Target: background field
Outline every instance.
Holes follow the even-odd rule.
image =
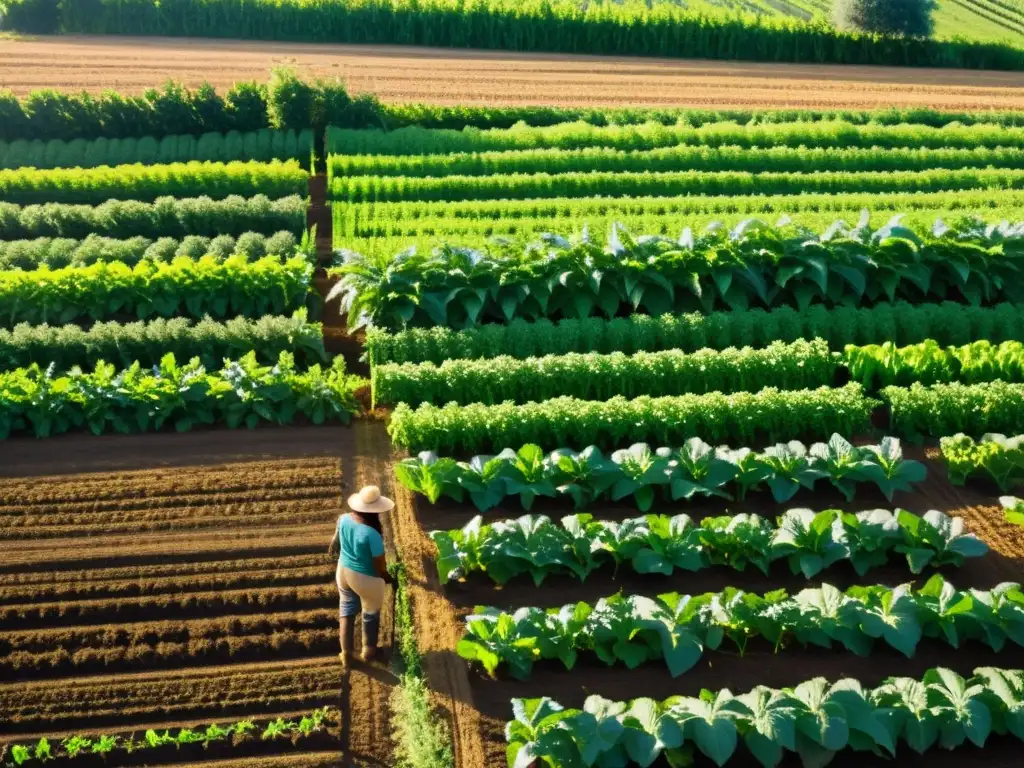
[[[383,101],[452,104],[603,106],[682,106],[766,108],[869,109],[892,107],[927,107],[956,110],[1024,108],[1024,73],[901,68],[671,60],[467,51],[390,46],[352,46],[219,40],[115,37],[41,37],[22,40],[0,39],[0,86],[23,95],[36,88],[100,91],[108,88],[137,93],[171,78],[195,87],[206,81],[222,89],[240,80],[264,80],[271,65],[288,64],[309,75],[344,78],[351,91],[376,93]]]

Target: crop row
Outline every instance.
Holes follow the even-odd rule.
[[[0,169],[31,167],[39,169],[68,168],[87,168],[124,165],[139,163],[145,165],[180,163],[193,161],[208,162],[295,160],[308,163],[313,153],[313,133],[310,129],[299,132],[264,130],[243,133],[232,131],[225,134],[210,132],[199,135],[166,135],[161,138],[150,136],[139,138],[83,140],[16,140],[8,143],[0,140]]]
[[[923,638],[941,639],[955,648],[968,639],[983,642],[997,652],[1009,645],[1024,646],[1024,593],[1019,584],[1003,583],[989,591],[959,591],[937,573],[918,591],[907,584],[892,588],[881,586],[853,586],[844,592],[827,583],[789,596],[782,588],[760,596],[731,587],[719,592],[699,595],[663,594],[654,599],[637,595],[604,597],[593,605],[581,602],[551,609],[521,608],[513,612],[479,606],[466,620],[466,633],[455,648],[462,658],[480,663],[492,677],[501,664],[517,679],[529,679],[535,661],[558,660],[570,671],[581,653],[594,654],[607,665],[623,664],[632,669],[648,661],[663,660],[674,678],[697,665],[706,650],[718,650],[727,638],[742,655],[751,639],[764,639],[778,651],[793,642],[801,646],[840,647],[861,656],[869,655],[878,639],[910,658]]]
[[[513,720],[506,725],[509,768],[536,760],[552,768],[601,765],[650,766],[663,755],[670,764],[687,765],[698,752],[720,767],[731,759],[741,743],[763,768],[777,767],[787,755],[796,755],[804,766],[820,766],[844,750],[871,751],[895,757],[901,743],[920,754],[934,748],[953,749],[968,743],[982,748],[992,733],[1009,733],[1024,742],[1024,671],[980,667],[966,680],[947,668],[929,669],[921,678],[889,677],[873,690],[848,677],[831,684],[824,678],[813,678],[791,689],[776,690],[761,686],[738,696],[726,689],[702,692],[700,697],[674,696],[660,703],[644,697],[628,702],[613,702],[596,695],[588,697],[582,710],[566,709],[549,699],[512,700]]]
[[[414,409],[403,403],[394,409],[388,428],[393,444],[413,452],[429,450],[453,454],[530,443],[581,448],[591,445],[607,448],[621,446],[627,439],[675,446],[696,435],[717,443],[731,441],[746,444],[762,444],[808,436],[823,438],[835,433],[857,435],[869,429],[871,414],[877,401],[867,398],[858,384],[850,384],[843,387],[784,391],[768,388],[756,393],[689,395],[658,398],[642,396],[629,400],[620,396],[606,401],[588,401],[565,397],[521,405],[506,403],[492,406],[448,404],[440,408],[426,403]]]
[[[297,235],[305,231],[307,202],[305,192],[273,200],[261,193],[249,198],[230,195],[221,200],[214,200],[207,196],[179,199],[162,196],[151,202],[113,200],[94,206],[76,204],[48,203],[41,205],[18,206],[8,202],[0,202],[0,239],[8,240],[44,237],[60,237],[83,239],[93,234],[119,238],[146,237],[170,237],[236,235],[251,231],[267,234],[285,230]]]
[[[91,374],[75,369],[63,376],[36,366],[0,372],[0,438],[25,431],[42,438],[76,429],[86,429],[96,434],[111,431],[120,433],[143,432],[173,426],[179,433],[204,424],[223,423],[232,428],[244,425],[250,428],[261,422],[290,424],[298,415],[316,424],[331,421],[348,422],[360,406],[353,393],[365,384],[365,379],[345,374],[343,358],[337,358],[333,367],[323,370],[316,364],[304,371],[296,370],[292,354],[283,351],[274,367],[259,364],[253,351],[235,362],[226,361],[222,369],[208,373],[197,359],[180,366],[169,352],[154,369],[136,364],[119,371],[113,365],[99,362]]]
[[[41,674],[82,674],[119,668],[142,669],[244,659],[253,655],[278,659],[331,650],[337,643],[337,619],[329,609],[311,611],[234,616],[184,621],[133,623],[37,630],[7,630],[0,644],[4,652],[0,660],[0,668],[10,675],[26,676]]]
[[[1003,491],[1008,491],[1024,482],[1024,434],[1008,438],[1004,435],[993,433],[985,434],[977,442],[969,436],[961,433],[940,438],[941,457],[946,462],[951,483],[960,487],[973,477],[982,477],[992,481]]]
[[[648,215],[636,216],[615,214],[577,219],[568,218],[485,220],[444,219],[427,221],[421,229],[414,229],[409,222],[394,225],[370,221],[361,229],[370,233],[354,237],[345,235],[340,228],[334,230],[334,248],[384,259],[410,247],[426,254],[444,245],[486,252],[492,250],[506,251],[514,247],[522,248],[546,234],[587,227],[591,237],[602,240],[616,223],[630,231],[675,238],[687,227],[700,230],[712,225],[734,227],[749,217],[748,213],[731,215],[709,214],[681,217]],[[955,222],[966,217],[962,208],[905,208],[901,214],[903,224],[912,229],[927,229],[938,219]],[[854,209],[841,209],[822,213],[797,213],[794,221],[800,226],[813,231],[823,231],[833,224],[837,215],[856,217]],[[987,207],[975,212],[997,220],[1024,221],[1024,207],[1000,208],[993,199]],[[891,216],[884,211],[869,219],[882,225]],[[357,208],[367,204],[350,204],[333,208],[338,219],[345,208]],[[402,230],[414,230],[405,234]]]
[[[263,194],[276,198],[292,195],[306,195],[308,191],[308,175],[295,161],[266,163],[237,162],[225,163],[209,163],[195,162],[150,166],[140,164],[86,169],[63,169],[41,170],[32,169],[0,170],[0,196],[7,202],[22,205],[52,203],[76,203],[97,205],[111,199],[151,201],[163,196],[184,197],[207,195],[215,199],[222,199],[230,195],[249,196]]]
[[[576,353],[629,353],[677,350],[685,352],[733,347],[765,348],[777,341],[792,342],[822,338],[834,349],[892,341],[901,347],[932,339],[943,345],[963,345],[983,339],[995,343],[1024,340],[1024,306],[1005,303],[990,307],[967,306],[951,302],[935,304],[911,304],[901,301],[865,307],[827,307],[816,305],[800,310],[782,306],[771,310],[755,309],[725,312],[650,315],[634,314],[623,317],[525,321],[517,318],[506,324],[491,323],[460,331],[441,326],[391,332],[377,328],[367,330],[365,350],[372,365],[431,363],[440,365],[452,360],[492,359],[505,356],[519,359]]]
[[[780,391],[770,387],[754,393],[688,395],[654,398],[642,395],[631,400],[620,396],[602,402],[563,397],[523,404],[422,405],[414,409],[402,402],[393,412],[388,431],[396,445],[414,452],[429,450],[451,453],[474,452],[527,443],[581,447],[595,445],[604,448],[620,446],[629,439],[674,446],[698,435],[715,442],[771,443],[796,437],[824,438],[833,433],[859,435],[869,429],[872,412],[879,402],[865,396],[859,384],[850,383],[840,388]],[[998,381],[982,384],[938,384],[927,387],[915,383],[911,388],[887,387],[878,393],[890,412],[890,433],[903,438],[940,437],[962,432],[973,435],[1017,429],[1024,419],[1024,385]]]
[[[430,177],[476,177],[515,174],[560,174],[586,172],[612,173],[665,172],[703,172],[742,171],[760,173],[810,173],[826,170],[853,173],[888,171],[921,171],[939,168],[948,170],[993,167],[1016,170],[1024,167],[1024,149],[1004,147],[940,148],[817,148],[795,147],[749,148],[740,146],[700,147],[677,146],[650,150],[633,151],[605,148],[574,150],[549,149],[445,155],[385,156],[376,155],[333,155],[328,162],[329,178],[364,177],[403,177],[407,179]]]
[[[997,381],[987,384],[970,385],[958,384],[937,384],[930,387],[914,384],[910,388],[888,387],[879,393],[890,408],[890,430],[903,437],[915,439],[925,436],[935,438],[962,433],[979,435],[990,432],[1007,432],[1017,429],[1024,420],[1024,385]]]
[[[261,362],[275,361],[283,350],[293,353],[298,363],[303,365],[326,360],[320,323],[307,322],[305,310],[299,310],[290,317],[266,315],[256,320],[238,317],[220,323],[207,318],[198,321],[187,318],[157,319],[127,323],[98,321],[86,330],[76,325],[49,326],[20,324],[12,330],[0,329],[0,370],[27,367],[34,363],[43,366],[53,365],[57,370],[65,370],[76,365],[85,367],[101,359],[123,368],[137,361],[143,366],[155,366],[168,351],[183,360],[198,357],[208,369],[219,367],[225,358],[237,358],[253,350]]]
[[[860,576],[902,554],[913,574],[930,567],[962,566],[964,559],[983,556],[989,550],[983,541],[964,531],[963,521],[933,510],[920,517],[904,510],[888,511],[882,509],[851,513],[834,510],[789,509],[773,522],[753,513],[707,517],[696,526],[688,515],[649,515],[617,522],[596,520],[590,514],[574,514],[562,518],[559,526],[544,516],[531,515],[487,524],[478,515],[461,529],[430,532],[438,551],[437,567],[442,583],[483,571],[500,586],[525,574],[539,587],[549,575],[571,575],[583,581],[595,570],[611,566],[617,570],[627,564],[635,573],[671,575],[675,571],[692,572],[720,565],[742,571],[752,565],[767,576],[773,563],[786,560],[792,572],[809,579],[833,565],[848,562]]]
[[[331,293],[340,295],[351,326],[370,321],[374,326],[394,329],[431,324],[467,329],[492,319],[508,322],[516,318],[615,316],[623,308],[654,315],[728,307],[733,310],[794,304],[801,310],[812,304],[855,306],[900,298],[912,301],[957,299],[973,305],[1024,298],[1017,278],[1024,239],[1016,227],[965,226],[961,229],[938,228],[931,234],[918,234],[893,222],[877,231],[866,228],[849,229],[838,222],[820,235],[793,227],[772,227],[756,220],[747,220],[731,231],[713,227],[696,237],[688,230],[677,240],[662,237],[636,238],[615,226],[607,247],[599,247],[584,236],[568,240],[550,234],[524,250],[484,254],[444,247],[429,255],[405,253],[385,261],[349,253],[337,273],[342,277]]]
[[[254,232],[243,233],[236,238],[230,235],[220,235],[213,238],[190,234],[181,240],[165,237],[154,240],[139,235],[130,239],[114,239],[92,234],[81,240],[66,238],[41,238],[33,240],[0,241],[0,270],[19,269],[29,271],[45,266],[51,269],[88,266],[92,264],[118,262],[132,266],[143,260],[166,263],[180,256],[196,259],[209,255],[222,259],[237,255],[253,261],[271,254],[285,258],[295,255],[299,244],[295,236],[286,230],[267,236]]]
[[[28,603],[0,607],[0,628],[17,629],[32,626],[65,626],[71,624],[142,620],[154,615],[180,619],[193,617],[275,611],[280,612],[316,609],[332,603],[337,591],[333,585],[324,582],[325,569],[321,569],[321,583],[296,587],[231,589],[219,583],[213,592],[198,592],[193,589],[182,593],[56,603]]]
[[[848,499],[853,500],[858,485],[874,485],[891,501],[896,491],[910,491],[912,484],[925,480],[926,468],[919,462],[905,459],[898,439],[886,437],[877,445],[856,447],[836,433],[829,441],[808,447],[797,441],[777,444],[757,453],[748,448],[713,447],[696,437],[677,448],[650,446],[642,442],[615,451],[606,458],[594,445],[578,452],[564,447],[546,454],[538,445],[525,445],[517,451],[509,447],[495,456],[474,456],[468,463],[426,452],[395,464],[396,478],[411,491],[425,495],[432,504],[444,496],[462,504],[466,496],[482,513],[502,503],[506,498],[516,496],[527,511],[537,497],[571,498],[576,509],[583,509],[598,499],[631,500],[644,512],[651,508],[659,491],[670,501],[691,500],[696,497],[745,498],[748,492],[767,487],[776,502],[787,502],[802,489],[813,490],[818,481],[827,480]]]
[[[583,172],[520,174],[477,176],[454,175],[441,177],[379,176],[334,177],[329,186],[331,199],[347,203],[410,200],[475,200],[492,198],[513,199],[567,196],[575,197],[656,195],[661,196],[688,195],[779,194],[869,192],[878,193],[920,191],[927,192],[958,190],[1020,188],[1024,183],[1024,170],[941,168],[921,171],[817,171],[808,173],[731,171],[709,172]]]
[[[681,228],[701,219],[772,214],[795,216],[803,221],[807,214],[843,214],[855,219],[864,211],[880,216],[886,212],[919,215],[936,210],[965,215],[989,215],[995,219],[1020,219],[1016,213],[1024,206],[1024,190],[1005,190],[894,193],[883,196],[857,193],[823,194],[720,196],[549,198],[539,199],[442,202],[411,201],[355,204],[333,207],[334,234],[340,238],[460,234],[485,235],[494,232],[514,232],[563,231],[568,227],[599,220],[641,220]],[[595,236],[601,236],[594,225],[589,227]],[[822,228],[834,221],[834,215]]]
[[[89,755],[96,755],[106,760],[123,753],[178,752],[183,745],[200,744],[204,749],[226,740],[234,747],[257,736],[263,741],[286,739],[294,743],[326,728],[329,723],[340,720],[340,713],[325,707],[303,715],[300,719],[288,720],[279,717],[259,724],[250,719],[238,721],[224,726],[214,723],[204,728],[182,728],[172,735],[168,729],[161,733],[152,729],[147,729],[141,739],[136,739],[134,732],[128,736],[107,734],[76,734],[51,743],[45,736],[34,743],[8,745],[11,759],[15,766],[30,765],[56,760],[64,762]]]
[[[832,353],[824,340],[775,342],[762,349],[745,348],[705,349],[690,353],[673,350],[627,354],[617,352],[607,355],[592,353],[521,359],[499,357],[482,360],[449,360],[436,367],[433,363],[376,365],[372,374],[374,403],[394,404],[400,402],[416,404],[529,402],[564,396],[600,401],[615,396],[667,396],[693,393],[755,391],[767,386],[793,390],[833,384],[844,357]]]
[[[197,318],[207,315],[216,320],[236,316],[252,317],[289,312],[304,305],[312,277],[313,267],[305,256],[297,256],[283,262],[276,255],[251,262],[241,255],[222,260],[210,256],[197,260],[176,257],[171,263],[141,262],[133,267],[118,263],[99,263],[88,267],[0,272],[0,326],[13,327],[19,323],[64,323],[130,315],[143,319],[187,314]]]
[[[503,402],[525,403],[563,396],[599,401],[616,396],[670,396],[691,393],[754,391],[767,386],[783,389],[804,389],[834,384],[841,368],[870,392],[884,387],[957,382],[969,384],[997,381],[1024,383],[1024,345],[1015,340],[995,345],[983,340],[959,347],[940,347],[934,340],[899,348],[892,343],[863,346],[847,345],[843,352],[831,353],[825,340],[773,342],[763,349],[729,347],[723,350],[704,349],[690,353],[673,350],[654,352],[556,355],[522,359],[499,357],[481,360],[451,359],[437,366],[432,363],[376,365],[373,370],[374,400],[379,403],[481,403],[491,405]]]
[[[727,120],[715,120],[696,125],[681,121],[670,125],[653,122],[630,125],[595,125],[584,122],[560,122],[554,125],[532,126],[520,123],[508,128],[431,129],[413,126],[387,131],[376,129],[351,130],[332,127],[327,131],[326,150],[333,155],[331,163],[343,163],[346,155],[381,155],[402,156],[546,149],[575,150],[598,148],[639,151],[682,145],[719,147],[723,146],[813,148],[927,148],[1024,147],[1024,128],[983,124],[967,125],[952,123],[941,127],[904,123],[889,125],[873,122],[858,124],[841,120],[827,119],[818,121],[754,122],[741,124]]]

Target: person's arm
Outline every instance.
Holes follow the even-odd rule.
[[[340,554],[340,526],[336,525],[333,537],[329,547],[328,553],[330,557],[337,558]]]
[[[371,541],[371,554],[374,567],[379,576],[386,583],[394,583],[388,571],[384,543],[382,536],[376,531]]]
[[[381,555],[373,558],[373,564],[379,576],[387,583],[393,583],[393,580],[387,568],[386,555]]]

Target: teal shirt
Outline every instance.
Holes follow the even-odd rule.
[[[376,530],[364,524],[355,521],[346,513],[340,519],[338,525],[340,548],[340,560],[343,567],[358,573],[373,577],[380,576],[373,564],[373,558],[383,556],[385,552],[383,538]]]

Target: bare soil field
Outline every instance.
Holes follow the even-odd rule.
[[[279,429],[105,438],[78,436],[40,441],[6,441],[1,452],[6,479],[0,480],[0,706],[0,742],[79,732],[120,733],[296,715],[329,704],[343,715],[317,741],[261,743],[258,750],[200,757],[170,756],[171,761],[216,766],[206,760],[225,756],[229,767],[389,765],[387,699],[394,681],[386,667],[358,665],[344,675],[337,661],[337,598],[333,563],[325,552],[345,494],[355,483],[374,482],[386,464],[358,457],[368,432],[381,431],[379,425],[364,423],[357,428]],[[381,643],[391,645],[392,615],[386,604]]]
[[[84,89],[95,93],[107,88],[136,93],[171,78],[193,86],[205,81],[222,88],[240,80],[265,80],[271,66],[288,64],[311,76],[342,76],[354,92],[374,92],[384,101],[450,104],[601,106],[671,106],[761,108],[870,109],[892,107],[929,107],[953,110],[1024,109],[1024,73],[826,65],[805,65],[534,54],[388,46],[327,45],[196,39],[108,37],[0,39],[0,85],[22,95],[36,88]]]
[[[757,685],[788,686],[819,675],[834,679],[850,675],[871,686],[892,675],[917,675],[933,666],[946,666],[965,674],[979,666],[1013,666],[1015,655],[1010,649],[1000,655],[976,643],[956,649],[935,641],[923,642],[913,660],[879,647],[866,658],[840,651],[793,648],[774,653],[771,646],[752,644],[743,657],[732,651],[710,652],[697,668],[674,680],[660,665],[645,665],[635,670],[606,667],[594,658],[582,659],[570,674],[557,664],[540,664],[529,681],[489,680],[480,669],[468,667],[452,650],[462,634],[462,619],[479,604],[510,608],[528,605],[554,606],[581,600],[592,601],[618,592],[654,595],[670,591],[697,593],[733,586],[758,592],[781,587],[796,591],[809,583],[792,575],[783,563],[766,578],[757,571],[739,572],[724,567],[669,577],[598,571],[583,583],[567,578],[549,578],[538,590],[527,578],[499,588],[479,574],[462,583],[439,584],[427,530],[461,527],[475,514],[472,508],[444,502],[433,506],[399,488],[396,524],[399,549],[418,585],[413,592],[419,638],[438,699],[452,717],[460,768],[504,765],[504,723],[510,716],[510,698],[550,696],[567,705],[579,707],[592,692],[619,700],[640,696],[696,695],[702,687],[743,692]],[[1024,581],[1024,532],[1004,521],[995,490],[982,487],[954,488],[945,479],[944,467],[919,451],[907,452],[928,463],[930,481],[915,494],[899,494],[891,505],[879,494],[865,494],[850,505],[837,493],[816,493],[795,498],[787,507],[863,509],[902,507],[921,514],[932,508],[963,517],[969,530],[984,538],[993,551],[959,569],[946,569],[944,575],[959,587],[990,588],[1003,581]],[[857,583],[899,584],[914,580],[904,564],[896,561],[861,578],[845,563],[827,570],[810,584],[826,581],[842,588]],[[722,502],[686,506],[660,505],[658,511],[685,511],[697,521],[706,515],[745,510],[775,516],[782,508],[763,495],[739,505]],[[950,752],[932,751],[925,757],[900,752],[899,765],[943,768],[966,765],[983,753],[969,749]],[[1012,741],[990,740],[983,754],[986,763],[1000,768],[1020,765]],[[887,761],[850,753],[832,764],[845,768],[892,765]],[[634,508],[609,504],[591,510],[598,518],[615,519],[638,515]],[[539,501],[533,511],[556,519],[571,512],[571,505]],[[487,519],[517,517],[524,512],[515,504],[489,511]],[[736,765],[747,765],[738,756]]]

